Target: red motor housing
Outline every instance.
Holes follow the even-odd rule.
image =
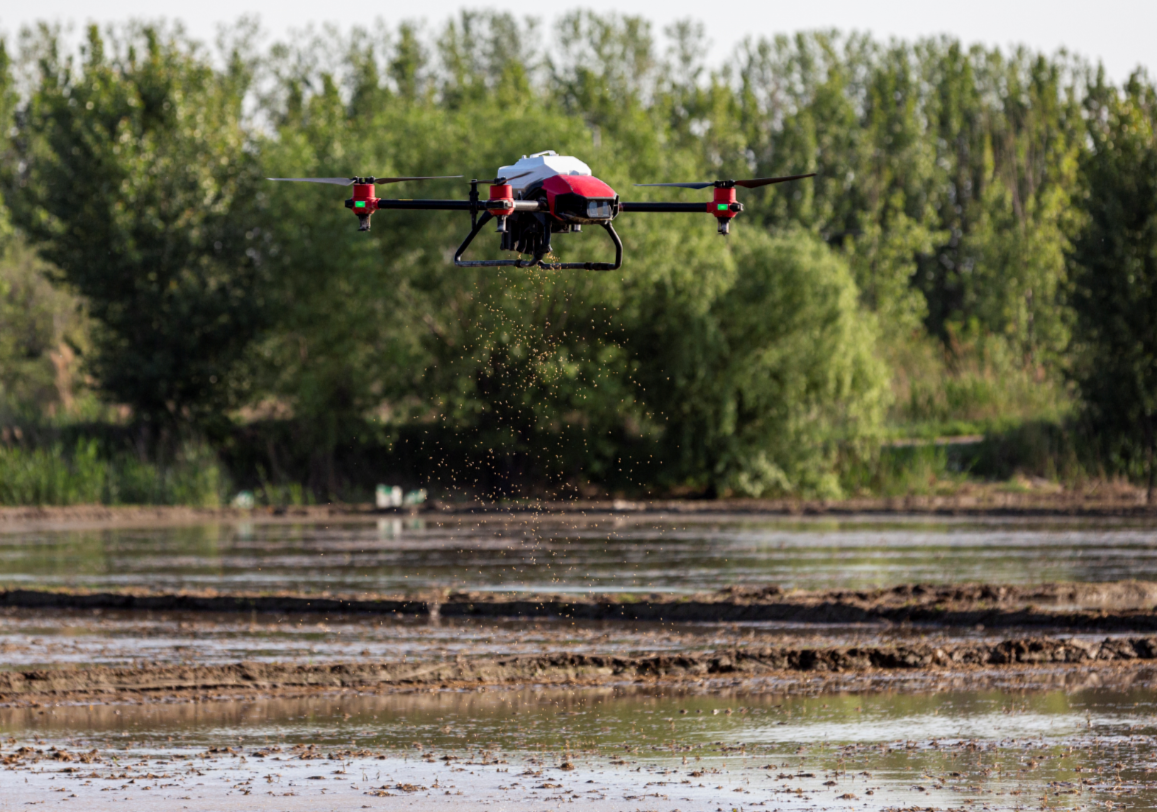
[[[736,192],[734,187],[728,188],[718,188],[714,189],[713,201],[708,206],[708,210],[717,218],[725,218],[729,219],[735,217],[737,212],[733,210],[732,204],[736,203]]]
[[[511,205],[499,208],[500,207],[488,208],[487,210],[492,216],[499,217],[509,214],[513,208],[513,187],[510,185],[491,185],[490,190],[488,203],[492,203],[496,201],[510,201]]]
[[[708,206],[708,211],[717,219],[718,233],[725,236],[729,234],[730,219],[734,218],[741,208],[737,203],[735,187],[716,187],[714,191],[713,200]]]
[[[376,209],[377,199],[375,195],[375,189],[373,184],[367,184],[355,183],[352,199],[347,204],[359,220],[359,231],[370,231],[370,217]]]

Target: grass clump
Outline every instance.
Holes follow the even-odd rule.
[[[104,455],[95,439],[81,439],[67,451],[59,444],[44,447],[0,446],[0,505],[20,506],[35,505],[61,506],[83,504],[127,505],[181,505],[201,507],[218,507],[228,491],[228,479],[212,451],[200,443],[185,443],[167,463],[148,462],[127,451]]]

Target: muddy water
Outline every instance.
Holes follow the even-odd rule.
[[[412,592],[433,587],[501,591],[700,591],[736,584],[774,584],[806,588],[887,586],[915,582],[1035,583],[1053,581],[1157,580],[1157,530],[1153,526],[1110,522],[1044,521],[864,520],[731,518],[658,520],[643,516],[600,520],[516,518],[509,521],[392,519],[334,524],[212,524],[191,527],[16,532],[0,535],[0,586],[65,585],[100,587],[146,586],[157,589],[183,589]]]
[[[469,808],[482,797],[500,803],[556,799],[600,808],[691,809],[743,808],[876,809],[898,806],[970,808],[1153,809],[1157,804],[1157,700],[1151,690],[1094,688],[1067,692],[973,692],[800,696],[657,693],[640,690],[532,690],[368,696],[331,696],[246,702],[0,709],[1,756],[19,746],[100,752],[101,762],[62,776],[58,760],[34,763],[0,774],[16,802],[63,786],[89,808],[122,799],[226,800],[240,786],[262,790],[248,808],[298,808],[295,801],[256,798],[260,795],[366,803],[365,796],[376,788],[392,789],[395,801],[375,801],[371,808],[396,808],[402,795],[432,808]],[[234,751],[204,758],[206,747]]]
[[[936,680],[901,691],[806,696],[807,689],[720,682],[677,693],[626,687],[577,690],[535,688],[465,692],[352,693],[226,701],[130,703],[132,693],[109,697],[108,704],[0,708],[0,812],[41,804],[80,809],[237,809],[448,809],[704,810],[1040,809],[1157,809],[1157,695],[1149,682],[1101,684],[1113,672],[1093,670],[1061,682],[1068,690],[1026,690],[1010,675],[1007,691],[954,690]],[[484,590],[689,592],[747,583],[809,588],[884,586],[915,581],[1023,583],[1157,579],[1157,531],[1145,525],[1040,521],[678,519],[624,518],[594,520],[394,520],[330,524],[216,524],[178,528],[14,532],[0,535],[0,586],[61,585],[179,589],[412,592],[437,587]],[[689,651],[762,644],[874,644],[902,638],[984,636],[986,631],[718,624],[575,623],[560,621],[291,617],[7,608],[0,613],[0,667],[21,669],[59,665],[261,661],[438,660],[498,654]],[[94,754],[86,761],[59,757],[59,750]]]

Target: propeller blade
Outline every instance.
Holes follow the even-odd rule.
[[[354,183],[354,179],[350,178],[267,178],[267,180],[276,181],[285,181],[306,182],[321,183],[348,186]]]
[[[450,179],[463,178],[462,174],[455,176],[425,176],[403,177],[376,177],[371,180],[376,184],[392,183],[408,181],[438,179]]]
[[[525,172],[507,177],[500,177],[490,180],[479,180],[478,183],[482,183],[494,185],[502,185],[509,182],[509,181],[521,178],[531,174],[531,170]]]
[[[814,177],[815,173],[801,175],[772,178],[751,179],[732,181],[720,181],[677,183],[667,183],[635,184],[635,186],[660,187],[674,187],[696,189],[701,189],[728,183],[746,188],[756,188],[767,185]]]
[[[782,177],[742,180],[735,181],[735,185],[747,188],[756,188],[767,185],[798,180],[808,178],[815,177],[816,173]]]
[[[496,178],[496,184],[503,184],[507,183],[512,180],[518,179],[532,174],[531,170],[508,177]]]
[[[706,182],[670,183],[634,184],[638,187],[674,187],[696,189],[701,189],[714,186],[714,181]]]

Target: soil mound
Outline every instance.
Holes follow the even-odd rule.
[[[272,691],[289,688],[354,689],[389,687],[444,687],[542,683],[604,683],[732,677],[747,679],[787,672],[828,673],[959,669],[980,666],[1057,665],[1136,663],[1157,659],[1157,636],[1090,642],[1033,637],[981,643],[812,649],[787,647],[737,648],[712,652],[648,655],[555,654],[542,656],[482,657],[435,663],[375,662],[300,665],[246,662],[217,666],[170,665],[133,668],[92,667],[0,672],[0,701],[5,702],[45,695],[143,693],[180,694],[208,690]]]

